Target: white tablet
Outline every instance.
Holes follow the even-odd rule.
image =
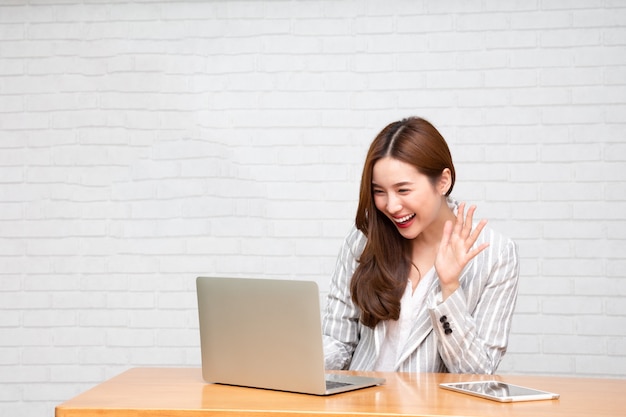
[[[555,393],[548,392],[520,386],[493,380],[487,381],[478,381],[451,383],[441,383],[440,387],[446,389],[476,396],[483,398],[501,402],[509,402],[558,399],[560,395]]]

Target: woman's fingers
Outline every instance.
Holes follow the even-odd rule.
[[[462,241],[465,247],[468,252],[474,244],[487,223],[487,221],[483,219],[473,229],[473,217],[477,207],[474,205],[470,206],[465,216],[465,203],[463,202],[459,204],[456,220],[453,231],[452,236],[448,236],[445,240],[446,246],[451,241]],[[478,253],[484,249],[483,244],[476,252]],[[446,234],[444,231],[444,238]]]

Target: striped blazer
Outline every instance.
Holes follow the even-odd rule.
[[[519,270],[517,247],[513,241],[499,234],[489,227],[485,227],[479,237],[476,246],[486,241],[491,244],[467,264],[460,277],[460,287],[442,303],[437,277],[433,280],[427,294],[427,303],[421,310],[395,366],[396,371],[415,372],[494,373],[506,351],[513,313],[516,302]],[[327,369],[373,370],[386,334],[386,322],[382,321],[373,330],[359,322],[360,312],[351,299],[349,282],[357,266],[359,256],[365,245],[366,237],[354,227],[346,238],[339,255],[330,286],[323,321],[325,364]]]

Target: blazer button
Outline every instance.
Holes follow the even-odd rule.
[[[443,315],[440,319],[440,322],[443,323],[447,321],[447,316]]]
[[[445,334],[449,335],[450,334],[453,332],[452,329],[448,328],[445,329]]]
[[[445,329],[449,329],[450,327],[450,326],[449,322],[445,322],[444,324],[443,322],[443,328]]]

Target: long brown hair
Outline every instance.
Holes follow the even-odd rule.
[[[365,247],[359,258],[359,263],[351,280],[350,288],[353,301],[361,310],[361,323],[372,328],[382,320],[398,320],[400,313],[400,300],[406,288],[411,265],[411,252],[410,241],[402,237],[392,222],[376,208],[372,190],[373,167],[377,161],[385,157],[390,157],[412,165],[421,173],[429,178],[434,185],[446,167],[451,171],[451,185],[445,196],[449,195],[455,183],[455,172],[448,146],[444,139],[434,126],[424,119],[413,117],[389,124],[376,137],[369,148],[362,173],[359,202],[356,215],[356,227],[368,237]]]

